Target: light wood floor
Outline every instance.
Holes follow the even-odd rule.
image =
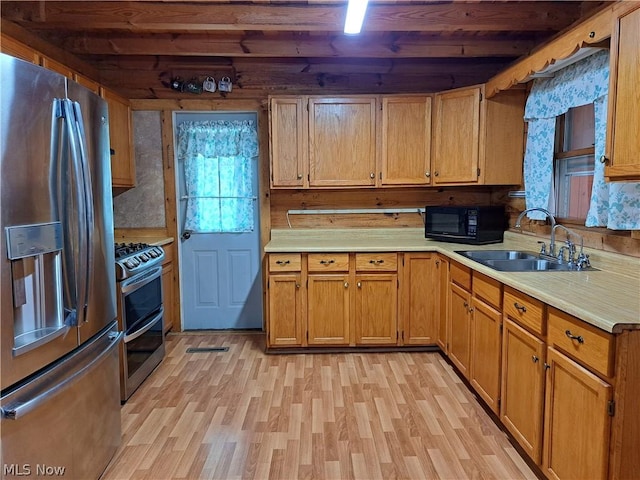
[[[138,479],[354,479],[495,478],[537,478],[439,353],[376,353],[265,355],[262,334],[168,335],[167,355],[164,361],[122,408],[123,444],[103,476],[103,480]],[[187,347],[228,346],[230,351],[221,353],[185,353]]]

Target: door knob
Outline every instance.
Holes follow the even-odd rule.
[[[182,241],[187,240],[191,237],[191,232],[187,230],[185,230],[181,236]]]

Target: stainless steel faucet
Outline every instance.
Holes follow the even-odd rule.
[[[546,247],[544,243],[542,243],[541,252],[543,254],[547,254],[551,256],[555,256],[555,244],[553,232],[556,225],[556,220],[552,213],[547,210],[543,208],[536,207],[534,208],[530,208],[525,210],[518,216],[515,224],[515,228],[521,228],[521,221],[524,216],[529,212],[534,211],[539,211],[543,213],[550,219],[552,230],[552,234],[550,239],[549,252],[546,251]]]
[[[558,255],[558,260],[562,262],[564,259],[564,250],[568,250],[568,256],[567,263],[572,264],[585,257],[583,249],[584,240],[582,236],[560,224],[557,224],[552,227],[550,243],[555,244],[555,239],[556,229],[561,228],[567,233],[567,238],[566,245],[560,248]],[[575,255],[576,253],[575,244],[569,240],[571,236],[578,237],[580,240],[580,253],[577,259]]]

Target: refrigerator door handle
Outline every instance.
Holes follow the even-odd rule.
[[[86,268],[81,272],[84,277],[81,280],[85,294],[83,302],[78,304],[84,308],[83,317],[83,322],[87,322],[86,309],[90,301],[90,282],[93,275],[93,245],[94,217],[92,184],[90,176],[89,163],[86,146],[86,135],[81,107],[78,102],[72,102],[73,106],[77,138],[77,144],[79,151],[79,160],[80,174],[78,177],[78,187],[82,189],[84,200],[85,223],[84,227],[85,243],[85,250],[82,254],[85,258],[86,264]]]
[[[32,397],[24,401],[19,400],[5,407],[1,407],[2,416],[7,419],[18,420],[48,401],[54,394],[67,388],[80,379],[90,371],[116,348],[124,335],[122,332],[113,332],[108,334],[109,344],[88,363],[61,382],[48,389],[44,389]]]
[[[77,326],[77,289],[78,261],[74,246],[75,242],[69,237],[73,229],[74,219],[69,215],[71,210],[70,203],[71,199],[67,180],[69,169],[74,168],[69,166],[69,157],[75,151],[74,140],[70,135],[71,127],[67,105],[65,99],[54,99],[53,104],[51,144],[51,160],[54,174],[54,178],[50,180],[53,184],[53,194],[52,202],[58,217],[62,222],[64,243],[63,254],[63,281],[65,317],[65,325],[70,326]],[[78,204],[80,200],[80,194],[76,189],[75,194],[75,203]],[[61,134],[65,134],[66,142],[60,142]]]
[[[88,281],[88,260],[87,253],[88,249],[87,244],[89,240],[87,233],[87,217],[86,208],[87,208],[85,183],[82,165],[80,141],[74,104],[70,99],[63,100],[65,107],[65,117],[71,153],[73,177],[75,184],[76,207],[78,211],[78,255],[75,263],[77,285],[77,325],[84,323],[86,316]]]

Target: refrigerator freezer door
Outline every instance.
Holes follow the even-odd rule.
[[[8,479],[29,476],[44,476],[46,472],[55,472],[58,476],[71,479],[97,479],[105,469],[121,441],[120,412],[120,401],[118,383],[118,347],[122,337],[114,323],[112,328],[103,332],[93,340],[28,383],[0,398],[1,414],[3,478]]]
[[[85,188],[91,192],[92,202],[88,209],[89,219],[89,244],[88,248],[90,252],[88,278],[78,278],[78,282],[84,282],[87,286],[87,296],[86,315],[79,325],[80,343],[86,341],[116,318],[115,289],[115,269],[113,223],[108,116],[108,108],[106,102],[89,90],[74,82],[68,82],[68,96],[71,101],[77,103],[82,115],[83,125],[80,131],[84,165],[88,173],[89,184]]]
[[[56,114],[57,99],[65,98],[65,78],[42,68],[0,53],[0,183],[0,309],[0,341],[1,389],[5,389],[73,350],[79,344],[76,328],[71,328],[62,335],[56,336],[41,346],[18,356],[14,355],[15,338],[25,333],[20,330],[22,321],[15,315],[25,297],[22,288],[29,284],[33,269],[27,260],[10,259],[7,244],[6,227],[25,225],[45,224],[59,221],[56,195],[58,179],[58,153],[64,153],[64,142],[60,143],[52,135],[52,127],[62,135],[64,133]],[[44,284],[43,291],[49,291],[50,287]]]

